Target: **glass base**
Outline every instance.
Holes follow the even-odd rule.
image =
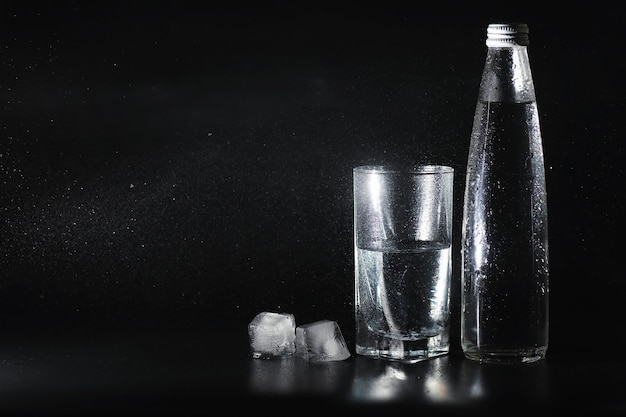
[[[496,364],[522,364],[533,363],[545,359],[547,347],[543,347],[524,349],[492,349],[472,347],[463,349],[464,355],[467,358],[481,363]]]
[[[449,350],[449,338],[446,331],[437,336],[416,340],[402,340],[394,339],[365,330],[357,331],[356,344],[356,354],[376,359],[381,359],[411,363],[418,362],[448,354]]]

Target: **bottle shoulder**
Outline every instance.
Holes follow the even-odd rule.
[[[527,102],[532,102],[536,100],[534,84],[526,47],[516,46],[515,47],[499,48],[488,47],[481,79],[479,91],[479,100],[487,102],[510,102],[514,103]]]

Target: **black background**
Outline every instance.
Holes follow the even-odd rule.
[[[154,2],[3,2],[0,6],[1,108],[0,147],[0,334],[71,333],[188,330],[207,332],[226,327],[245,333],[248,321],[262,310],[294,313],[298,324],[325,318],[338,321],[348,342],[353,344],[352,166],[375,163],[443,163],[455,167],[455,244],[453,301],[453,352],[458,354],[459,240],[465,169],[472,120],[484,58],[486,24],[500,20],[526,21],[530,29],[530,55],[542,125],[548,187],[551,306],[550,354],[619,356],[626,347],[622,333],[626,285],[623,276],[624,194],[624,20],[616,7],[594,2],[593,8],[569,9],[567,17],[518,4],[499,9],[480,2],[465,11],[442,3],[427,10],[401,3],[362,5],[319,2],[252,3]]]

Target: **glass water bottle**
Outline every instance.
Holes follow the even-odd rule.
[[[528,54],[528,26],[522,23],[488,24],[486,42],[487,50],[473,123],[466,175],[462,232],[461,347],[467,358],[487,363],[526,363],[544,359],[548,347],[549,279],[548,254],[548,220],[543,149],[535,91]]]

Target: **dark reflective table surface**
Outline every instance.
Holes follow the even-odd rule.
[[[414,364],[391,362],[356,356],[344,361],[310,364],[299,359],[269,360],[251,359],[248,354],[246,329],[219,330],[215,335],[209,327],[193,331],[188,330],[109,335],[97,334],[14,337],[0,346],[0,410],[4,416],[13,413],[38,415],[47,413],[120,415],[125,414],[203,414],[222,415],[248,413],[255,410],[265,415],[291,415],[295,412],[357,411],[366,415],[402,410],[439,415],[458,414],[494,414],[512,412],[609,415],[626,412],[626,400],[622,392],[626,384],[626,361],[620,358],[548,356],[546,360],[534,364],[515,366],[483,365],[467,360],[457,353]]]

